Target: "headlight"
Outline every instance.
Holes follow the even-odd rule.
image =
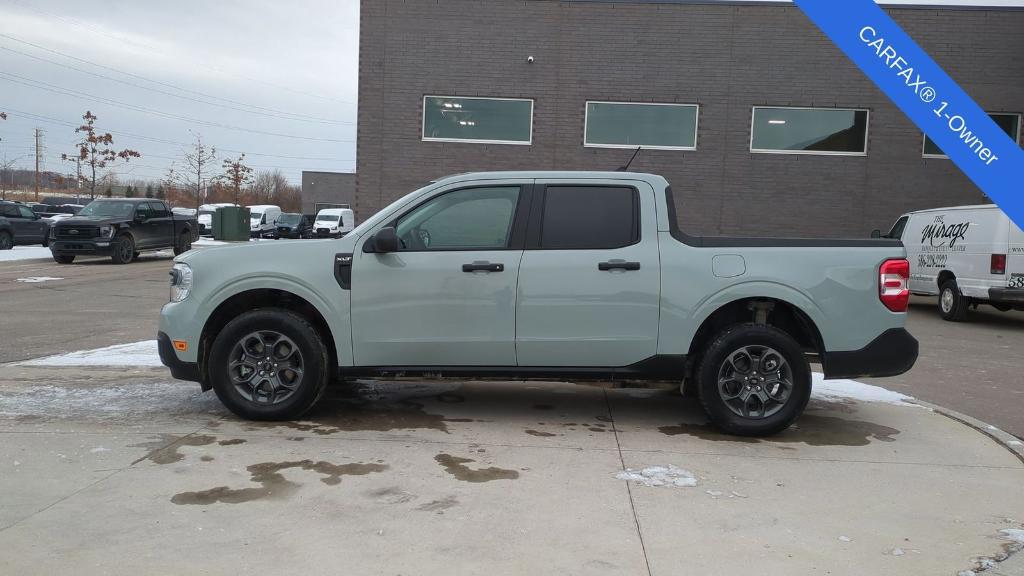
[[[101,237],[108,238],[112,237],[114,230],[112,226],[106,225],[99,228],[99,232]]]
[[[181,302],[188,296],[192,287],[193,279],[193,274],[190,266],[184,263],[175,263],[170,272],[171,277],[170,298],[170,302]]]

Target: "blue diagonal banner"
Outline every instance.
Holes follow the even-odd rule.
[[[933,140],[952,161],[1020,227],[1024,227],[1024,150],[1005,133],[873,0],[795,0],[796,5],[926,134]]]

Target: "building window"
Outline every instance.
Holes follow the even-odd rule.
[[[639,146],[655,149],[696,150],[698,106],[690,104],[634,103],[589,101],[586,103],[584,145],[588,147],[635,148]]]
[[[426,141],[443,141],[530,145],[532,138],[533,100],[529,99],[429,96],[424,96],[422,139]]]
[[[866,155],[869,111],[860,109],[769,107],[753,107],[750,152],[766,153],[844,155]]]
[[[989,117],[1015,142],[1020,143],[1020,137],[1021,115],[1014,113],[988,113]],[[923,135],[923,143],[922,156],[926,158],[949,158],[927,135]]]

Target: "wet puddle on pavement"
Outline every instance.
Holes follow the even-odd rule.
[[[659,431],[668,436],[686,435],[705,440],[756,444],[761,443],[801,443],[811,446],[866,446],[874,440],[885,442],[894,442],[900,430],[887,426],[861,420],[851,420],[842,418],[812,414],[803,414],[789,429],[768,438],[742,437],[724,434],[709,424],[696,424],[688,423],[658,427]]]

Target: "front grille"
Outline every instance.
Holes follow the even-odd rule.
[[[317,230],[318,234],[328,234],[330,231],[330,229],[328,228],[318,228]]]
[[[99,226],[75,225],[66,225],[62,226],[58,225],[56,231],[56,238],[61,239],[78,240],[95,238],[99,236]]]

